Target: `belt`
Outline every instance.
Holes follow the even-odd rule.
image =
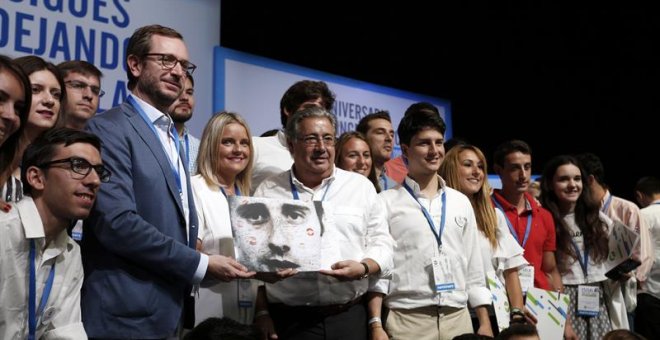
[[[338,314],[342,313],[346,311],[352,307],[363,302],[363,297],[362,296],[343,304],[338,304],[315,306],[291,306],[279,303],[270,304],[270,308],[284,312],[289,313],[298,313],[308,315],[314,314],[322,316],[329,316]]]

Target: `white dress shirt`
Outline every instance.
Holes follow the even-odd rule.
[[[289,170],[293,163],[293,159],[287,146],[287,140],[284,132],[280,130],[276,135],[267,137],[253,137],[254,158],[252,172],[252,187],[253,193],[264,180],[273,175]]]
[[[332,205],[330,212],[334,221],[334,228],[326,228],[322,241],[333,240],[337,247],[341,260],[351,260],[360,261],[365,258],[373,259],[380,267],[382,275],[388,275],[392,267],[392,257],[394,242],[388,231],[383,204],[377,195],[372,183],[365,177],[356,173],[345,171],[335,167],[332,176],[323,180],[320,186],[314,189],[304,186],[290,170],[268,178],[256,189],[255,196],[260,197],[293,199],[291,180],[295,186],[300,199],[305,201],[324,200],[324,207]],[[342,282],[330,276],[316,273],[301,273],[274,284],[266,284],[267,300],[272,303],[283,303],[287,305],[325,305],[346,303],[360,297],[368,290],[369,280],[365,279],[346,282]]]
[[[655,245],[655,260],[649,274],[648,278],[643,285],[642,293],[646,293],[660,299],[660,200],[656,200],[650,205],[642,209],[641,210],[641,214],[649,226],[652,238]]]
[[[14,204],[13,209],[7,213],[0,213],[0,274],[0,339],[26,339],[28,334],[28,313],[29,271],[29,256],[30,240],[34,240],[36,248],[36,307],[40,304],[44,287],[52,266],[56,263],[52,288],[43,314],[37,317],[36,339],[88,339],[81,320],[80,292],[84,278],[80,249],[76,242],[68,236],[66,230],[62,230],[44,249],[45,235],[42,221],[32,198],[26,195],[20,202]]]
[[[446,306],[458,308],[465,308],[469,300],[471,306],[475,307],[492,303],[491,294],[486,287],[482,256],[478,240],[478,231],[472,205],[465,195],[445,185],[444,180],[438,176],[440,187],[436,196],[430,199],[420,196],[420,186],[408,176],[404,181],[412,190],[419,202],[419,204],[401,184],[379,194],[385,203],[391,234],[397,242],[397,249],[394,255],[394,268],[391,280],[380,280],[372,290],[387,294],[384,305],[393,309],[410,309],[428,306]],[[439,255],[438,244],[431,232],[429,224],[421,209],[420,204],[429,212],[437,229],[440,225],[442,206],[441,196],[442,192],[446,193],[445,225],[441,240],[443,251],[450,257],[455,290],[436,294],[431,259]]]

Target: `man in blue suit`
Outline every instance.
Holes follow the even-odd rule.
[[[206,277],[227,281],[236,278],[247,278],[255,275],[233,259],[217,255],[201,254],[195,250],[197,239],[197,219],[187,171],[177,135],[167,109],[182,92],[187,74],[191,74],[196,68],[189,60],[188,51],[181,35],[173,29],[156,25],[138,28],[128,42],[126,63],[129,89],[131,93],[125,103],[91,119],[86,128],[100,137],[104,147],[103,161],[113,174],[112,180],[99,192],[96,204],[86,224],[82,244],[82,254],[85,276],[82,293],[82,319],[89,338],[122,339],[127,338],[156,339],[176,336],[182,327],[184,300],[190,296],[192,287]]]

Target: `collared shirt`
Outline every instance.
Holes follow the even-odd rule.
[[[138,97],[131,94],[139,105],[155,128],[158,134],[158,138],[166,153],[174,170],[178,171],[181,187],[182,204],[186,223],[186,235],[189,235],[190,222],[189,220],[188,189],[188,179],[186,175],[185,164],[185,160],[181,159],[172,131],[175,131],[171,118],[167,115],[161,112]]]
[[[81,320],[80,293],[84,277],[79,246],[67,234],[65,229],[44,248],[45,242],[44,228],[39,214],[31,197],[27,196],[15,205],[9,213],[0,213],[0,274],[0,339],[26,339],[28,332],[29,253],[31,238],[36,242],[36,304],[40,303],[44,286],[52,267],[56,263],[53,285],[43,315],[37,319],[36,339],[88,339]]]
[[[485,273],[483,268],[481,251],[478,245],[476,220],[471,203],[465,195],[445,185],[444,180],[438,176],[440,186],[436,195],[430,199],[420,195],[420,187],[412,178],[406,177],[405,182],[412,190],[419,203],[412,197],[405,187],[399,185],[391,190],[384,191],[379,194],[385,204],[391,234],[397,242],[397,249],[394,255],[394,267],[391,280],[386,279],[380,280],[372,290],[386,294],[385,303],[388,308],[409,309],[428,306],[444,306],[463,308],[467,306],[468,300],[473,307],[490,304],[493,300],[485,284]],[[441,195],[444,191],[446,195],[445,225],[441,240],[443,252],[450,257],[455,290],[436,294],[431,263],[433,257],[439,255],[438,244],[421,209],[420,204],[428,211],[437,228],[440,224],[442,205]]]
[[[639,248],[636,248],[634,252],[638,255],[642,263],[635,271],[638,281],[645,281],[654,261],[654,250],[653,241],[649,230],[649,226],[643,218],[641,218],[640,209],[632,202],[610,194],[608,189],[601,201],[601,209],[605,209],[604,213],[609,217],[620,221],[625,225],[637,232],[640,236]]]
[[[138,97],[130,94],[144,112],[157,131],[159,140],[170,161],[170,165],[177,164],[172,169],[177,171],[180,179],[182,204],[186,225],[186,236],[190,235],[190,215],[188,191],[188,180],[189,176],[186,175],[185,163],[177,151],[177,146],[172,131],[175,131],[171,118]],[[208,265],[208,255],[201,254],[199,263],[193,279],[194,283],[199,283],[205,275]]]
[[[642,293],[648,293],[659,299],[660,299],[660,200],[656,200],[650,205],[642,209],[641,210],[641,215],[649,226],[652,237],[655,242],[654,258],[655,260],[649,273],[647,279],[642,286]]]
[[[383,169],[379,177],[378,178],[378,183],[380,187],[381,191],[382,191],[394,188],[398,183],[393,179],[389,177],[386,171],[386,167],[383,167]]]
[[[408,171],[407,165],[405,160],[402,155],[396,157],[389,160],[384,164],[384,168],[387,175],[397,183],[401,183],[407,175]]]
[[[185,126],[183,133],[180,137],[184,149],[184,153],[187,157],[188,165],[188,169],[191,176],[197,174],[197,161],[199,150],[200,140],[189,133],[189,129]],[[186,145],[185,138],[189,139]]]
[[[323,240],[333,240],[337,246],[341,260],[351,260],[360,261],[365,258],[373,259],[380,267],[382,275],[388,275],[393,265],[392,261],[394,242],[388,231],[383,204],[370,181],[365,177],[356,173],[345,171],[335,167],[332,175],[324,180],[316,189],[309,188],[297,179],[291,170],[280,173],[265,180],[256,190],[255,196],[260,197],[293,199],[290,180],[295,186],[301,201],[324,200],[324,209],[327,203],[332,206],[331,212],[335,228],[325,230]],[[274,284],[266,284],[266,290],[269,302],[291,305],[325,305],[346,303],[364,294],[369,287],[369,280],[365,279],[346,282],[341,282],[329,275],[300,273],[297,275]]]
[[[534,268],[534,286],[541,289],[550,290],[551,286],[546,275],[542,270],[543,254],[546,252],[554,252],[556,249],[556,234],[554,221],[550,212],[538,205],[535,199],[527,193],[525,193],[526,209],[519,214],[517,208],[508,202],[501,194],[501,190],[495,190],[492,196],[495,199],[502,205],[504,214],[511,223],[514,230],[516,231],[518,240],[523,240],[526,228],[528,222],[528,218],[532,218],[531,228],[529,238],[524,248],[524,257]]]
[[[288,149],[286,136],[283,131],[279,131],[275,136],[263,137],[253,137],[254,158],[252,172],[252,188],[253,194],[259,184],[271,176],[289,170],[293,163],[293,159]]]

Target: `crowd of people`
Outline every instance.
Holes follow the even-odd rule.
[[[525,293],[533,287],[568,295],[570,301],[563,333],[564,339],[660,339],[660,327],[653,317],[660,309],[660,179],[651,176],[640,179],[635,189],[637,204],[613,195],[608,190],[601,161],[594,154],[558,155],[547,163],[536,187],[531,179],[532,148],[522,140],[510,140],[496,147],[492,165],[503,186],[494,190],[488,182],[486,155],[474,144],[445,141],[445,123],[434,105],[423,102],[411,104],[396,128],[402,154],[392,159],[395,131],[388,111],[365,115],[354,130],[336,137],[337,123],[332,111],[336,97],[324,81],[302,80],[290,86],[280,99],[280,129],[256,138],[239,113],[224,111],[210,117],[199,140],[185,127],[195,108],[194,70],[183,36],[169,27],[153,25],[138,28],[127,42],[125,64],[130,94],[120,105],[98,115],[102,73],[93,65],[83,61],[68,61],[55,65],[39,57],[0,58],[0,253],[0,336],[4,339],[267,339],[536,339],[537,316],[525,307]],[[244,219],[262,229],[261,237],[238,242],[232,228],[230,202],[242,196],[278,200],[316,201],[331,224],[299,230],[332,243],[333,261],[316,272],[300,271],[291,256],[301,244],[276,240],[279,228],[302,228],[300,211],[289,212],[290,225],[265,223],[271,212],[254,209]],[[625,246],[615,235],[621,227],[640,237],[630,250],[630,267],[612,278],[606,265],[612,249]],[[496,318],[486,277],[501,281],[506,290],[507,329]],[[266,271],[254,270],[238,247],[242,243],[260,247],[270,265]],[[331,259],[324,245],[320,263]]]

